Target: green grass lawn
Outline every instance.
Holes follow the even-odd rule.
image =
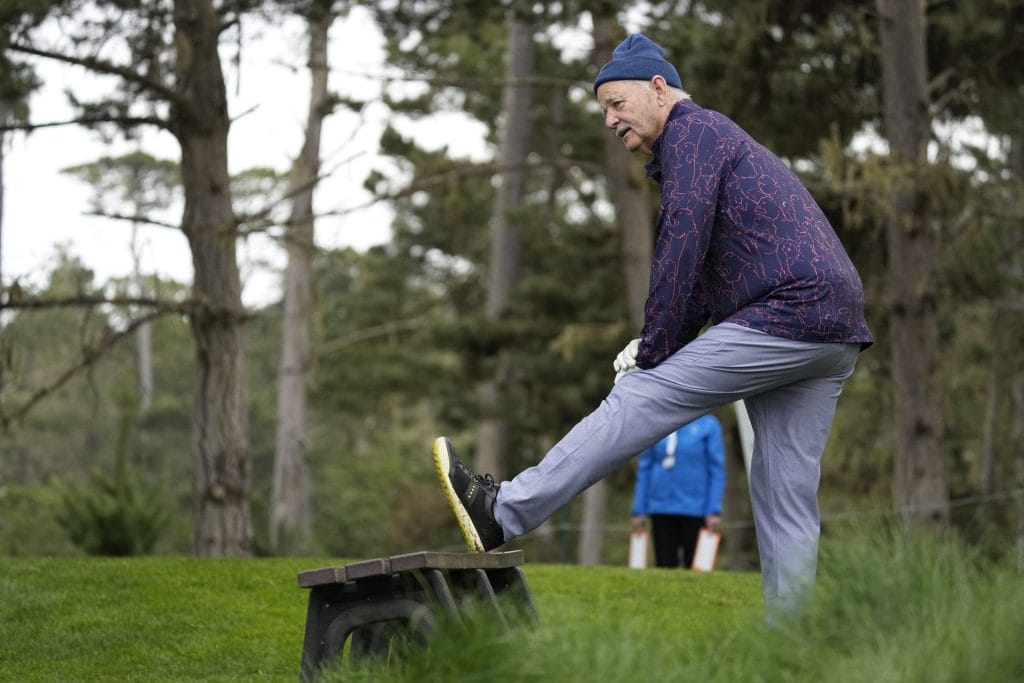
[[[139,680],[220,680],[295,679],[302,643],[305,592],[297,588],[295,576],[308,563],[294,560],[202,560],[186,558],[86,559],[17,559],[0,562],[0,681]]]
[[[816,597],[802,616],[767,627],[763,623],[759,576],[726,572],[699,574],[678,571],[526,564],[524,571],[541,616],[540,624],[503,631],[478,622],[441,629],[429,647],[382,668],[348,668],[335,677],[340,680],[449,681],[922,681],[1024,681],[1024,579],[1016,572],[978,561],[957,544],[878,534],[870,538],[824,545]],[[345,561],[322,559],[197,560],[188,558],[84,559],[7,559],[0,561],[0,681],[74,681],[297,680],[300,663],[307,593],[296,585],[298,571]]]

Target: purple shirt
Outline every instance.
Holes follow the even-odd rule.
[[[730,322],[776,336],[799,341],[870,344],[873,339],[865,321],[863,288],[857,272],[828,220],[798,178],[782,161],[724,115],[685,100],[674,105],[661,135],[652,145],[654,159],[647,167],[648,175],[661,184],[661,198],[650,283],[637,365],[645,369],[654,367],[696,337],[709,318],[713,323]]]

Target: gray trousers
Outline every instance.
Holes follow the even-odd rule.
[[[820,476],[820,462],[842,386],[853,370],[861,345],[800,342],[777,337],[724,322],[713,327],[653,369],[629,373],[618,382],[596,410],[581,421],[535,465],[500,486],[494,513],[507,541],[536,528],[580,493],[618,466],[679,427],[723,405],[744,398],[755,436],[749,476],[753,512],[760,557],[764,596],[767,608],[795,606],[814,581],[820,528],[817,495]]]

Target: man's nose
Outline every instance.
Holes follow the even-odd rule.
[[[619,119],[615,113],[611,111],[608,111],[605,116],[605,126],[610,129],[613,129],[617,127]]]

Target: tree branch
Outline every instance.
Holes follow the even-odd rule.
[[[177,224],[166,223],[149,218],[143,215],[130,215],[114,213],[109,213],[101,211],[88,211],[81,215],[98,217],[153,226],[168,229],[180,230],[181,226]]]
[[[6,296],[0,299],[0,310],[39,310],[56,308],[93,307],[103,305],[126,306],[136,306],[154,309],[158,313],[175,313],[190,315],[205,307],[198,300],[192,299],[178,301],[148,297],[111,297],[83,295],[50,298],[28,297],[21,298],[13,293],[11,287],[0,292]]]
[[[165,120],[158,117],[81,117],[74,119],[41,123],[11,123],[0,125],[0,131],[22,131],[31,132],[38,129],[70,125],[83,125],[87,126],[102,123],[110,123],[125,126],[131,126],[152,125],[169,131],[169,123]]]
[[[340,69],[332,69],[332,73],[367,78],[387,84],[397,82],[423,82],[431,85],[472,88],[479,87],[502,87],[506,85],[529,85],[559,87],[569,87],[575,85],[590,87],[582,81],[574,79],[540,76],[530,76],[514,78],[507,78],[502,76],[486,77],[467,77],[427,76],[415,74],[400,75],[380,74]]]
[[[100,342],[92,346],[83,348],[82,356],[76,364],[68,368],[49,384],[39,389],[23,404],[10,414],[6,413],[0,405],[0,427],[6,432],[12,423],[21,419],[30,412],[32,408],[51,394],[58,390],[78,373],[89,368],[99,360],[122,339],[130,335],[140,326],[158,317],[172,312],[171,308],[152,311],[138,318],[132,320],[123,330],[106,335]]]
[[[80,360],[64,371],[52,382],[36,390],[28,400],[11,413],[7,413],[0,402],[0,430],[7,431],[11,424],[22,419],[41,401],[58,390],[78,373],[89,369],[119,342],[132,334],[142,325],[164,315],[177,313],[192,316],[200,314],[217,314],[216,310],[196,299],[188,299],[180,302],[146,297],[101,297],[81,295],[48,299],[32,298],[10,301],[11,288],[6,289],[8,301],[0,300],[0,309],[20,309],[35,310],[60,307],[87,307],[92,308],[99,305],[125,305],[151,307],[150,311],[130,321],[123,330],[108,333],[97,343],[83,348]],[[227,315],[234,316],[239,315],[234,311],[222,311]]]
[[[156,81],[134,71],[130,68],[117,65],[95,57],[80,57],[42,49],[12,41],[7,47],[14,51],[32,55],[82,67],[97,73],[117,76],[129,82],[139,85],[155,94],[167,102],[173,103],[187,110],[191,108],[189,103],[176,91],[161,82]]]
[[[326,356],[340,351],[349,346],[392,334],[398,332],[420,328],[430,320],[431,316],[424,315],[415,318],[393,321],[379,325],[355,331],[343,336],[337,337],[320,346],[319,353]]]
[[[251,318],[253,314],[245,309],[237,309],[226,306],[215,306],[205,299],[192,297],[179,301],[149,297],[140,297],[120,296],[110,297],[79,294],[70,296],[49,298],[25,296],[19,286],[15,285],[0,290],[0,310],[39,310],[55,308],[69,308],[78,307],[91,309],[101,305],[120,306],[134,306],[150,308],[159,313],[175,313],[195,318],[200,316],[209,319],[219,318],[237,320],[243,322]]]
[[[467,177],[496,174],[508,170],[526,170],[550,167],[561,168],[569,166],[577,166],[594,173],[600,173],[601,169],[594,163],[578,159],[561,158],[556,160],[550,159],[520,163],[508,163],[494,162],[454,167],[441,172],[420,178],[400,189],[377,195],[363,203],[318,214],[318,216],[331,216],[344,215],[369,208],[382,201],[391,201],[410,196],[416,192],[428,190]]]

